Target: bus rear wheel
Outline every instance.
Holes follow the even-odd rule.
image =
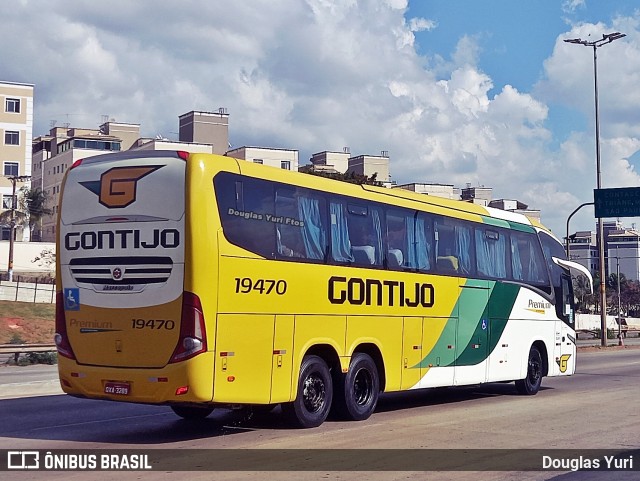
[[[171,408],[174,412],[174,413],[183,418],[189,420],[196,420],[205,418],[212,413],[214,408],[210,407],[179,406],[171,406]]]
[[[528,361],[527,374],[524,379],[515,381],[516,388],[519,393],[525,395],[535,395],[539,390],[541,385],[543,374],[543,367],[542,356],[539,350],[536,346],[532,346],[529,354]]]
[[[292,422],[302,428],[308,428],[320,426],[326,419],[330,411],[333,395],[333,386],[329,368],[323,359],[314,355],[309,355],[304,358],[301,366],[297,389],[296,399],[292,402],[283,404],[282,409],[286,417]]]
[[[352,356],[348,372],[340,377],[339,382],[336,387],[335,411],[338,416],[345,419],[358,421],[368,419],[374,411],[377,404],[380,388],[380,383],[377,368],[374,362],[370,356],[364,353],[357,353]]]

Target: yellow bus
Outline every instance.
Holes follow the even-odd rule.
[[[61,387],[68,394],[85,398],[168,405],[183,418],[207,417],[216,406],[282,406],[283,415],[301,427],[316,427],[332,412],[344,419],[365,420],[374,412],[380,393],[511,380],[522,394],[536,394],[543,377],[573,374],[576,355],[572,286],[569,268],[585,269],[566,260],[561,243],[545,228],[516,213],[394,189],[351,184],[259,165],[218,155],[160,151],[111,153],[78,161],[67,171],[62,187],[57,232],[57,299],[56,332]]]

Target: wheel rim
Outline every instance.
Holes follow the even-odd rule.
[[[354,387],[353,391],[355,400],[357,405],[362,406],[366,405],[371,398],[373,390],[373,379],[370,372],[366,369],[359,369],[354,378]]]
[[[306,409],[310,412],[318,412],[323,408],[326,396],[325,383],[321,376],[315,373],[308,376],[304,381],[303,398],[303,403]]]
[[[541,377],[541,362],[539,358],[535,356],[531,356],[533,357],[529,361],[529,379],[532,384],[535,384]]]

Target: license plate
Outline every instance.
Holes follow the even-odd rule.
[[[130,389],[130,384],[121,382],[106,382],[104,386],[104,391],[106,394],[123,395],[129,395]]]

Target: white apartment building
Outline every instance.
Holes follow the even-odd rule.
[[[618,269],[629,280],[635,281],[640,280],[640,233],[634,228],[621,228],[609,232],[607,237],[608,253],[608,273],[616,273]]]
[[[44,216],[34,235],[36,239],[47,242],[55,242],[56,221],[61,183],[65,172],[77,160],[111,152],[115,152],[128,149],[139,137],[139,125],[133,124],[118,123],[113,121],[101,125],[99,129],[87,129],[60,127],[51,128],[49,135],[36,137],[33,142],[33,155],[34,171],[31,184],[41,188],[47,196],[47,207],[52,211],[52,215]]]
[[[451,184],[429,183],[410,183],[400,185],[393,187],[399,189],[408,190],[417,193],[436,196],[447,199],[460,200],[461,192],[460,194],[460,189]]]
[[[12,82],[0,81],[0,163],[2,167],[2,174],[0,178],[0,195],[2,199],[0,211],[5,211],[11,208],[15,200],[13,194],[15,186],[16,193],[23,186],[29,186],[29,180],[20,181],[15,178],[22,176],[30,176],[32,172],[31,155],[31,149],[33,125],[33,107],[34,85]],[[29,229],[24,229],[18,225],[15,232],[15,240],[29,240]],[[10,225],[2,225],[0,229],[0,240],[8,240],[10,236]]]
[[[235,158],[251,162],[270,166],[287,170],[298,171],[298,166],[299,162],[298,158],[299,154],[298,150],[274,148],[254,147],[244,146],[227,151],[226,155]]]
[[[344,147],[342,152],[337,152],[325,151],[312,154],[310,161],[313,166],[313,169],[319,171],[332,172],[344,174],[348,170],[349,166],[350,151],[348,147]]]
[[[376,180],[387,184],[391,182],[389,167],[389,155],[387,151],[382,151],[380,156],[366,155],[361,155],[348,158],[348,173],[352,172],[359,175],[370,177],[376,173]]]

